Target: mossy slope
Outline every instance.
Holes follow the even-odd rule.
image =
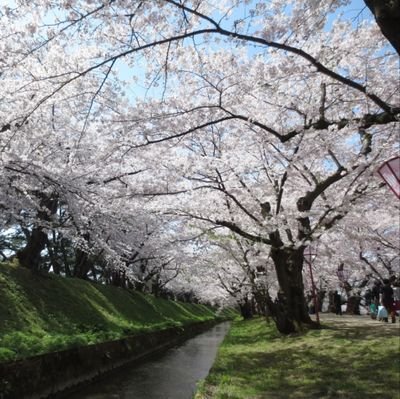
[[[34,275],[30,271],[15,265],[0,264],[0,361],[68,348],[72,346],[83,345],[119,338],[137,333],[214,319],[218,316],[214,310],[203,305],[182,303],[164,300],[136,292],[75,279],[64,278],[53,275]]]

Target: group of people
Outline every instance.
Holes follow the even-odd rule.
[[[365,297],[367,306],[369,306],[371,317],[376,318],[381,321],[388,322],[390,316],[392,323],[396,323],[396,312],[400,310],[400,279],[393,276],[389,279],[384,279],[383,284],[377,280],[371,290],[367,291]]]
[[[369,313],[373,319],[377,319],[384,322],[388,322],[390,317],[392,323],[396,323],[396,316],[397,312],[400,312],[400,277],[391,276],[391,278],[382,280],[382,282],[378,280],[375,282],[372,288],[367,290],[364,297],[365,299],[365,305]],[[342,307],[343,301],[341,296],[338,292],[334,290],[332,300],[333,298],[334,310],[337,315],[342,315]]]

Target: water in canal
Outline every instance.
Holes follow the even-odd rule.
[[[138,366],[125,369],[121,368],[119,373],[114,372],[108,377],[89,385],[78,392],[67,397],[71,399],[191,399],[195,391],[197,381],[206,377],[214,361],[218,347],[229,329],[229,323],[222,323],[205,332],[190,339],[181,345],[170,349],[163,354]]]

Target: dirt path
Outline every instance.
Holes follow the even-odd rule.
[[[358,316],[345,314],[340,316],[330,313],[321,313],[320,318],[321,324],[335,329],[346,330],[350,333],[359,333],[362,331],[364,334],[378,336],[389,336],[398,335],[400,338],[400,325],[398,316],[396,319],[396,323],[391,323],[391,320],[387,323],[371,319],[369,315],[362,315]],[[315,315],[312,315],[313,319],[315,320]]]

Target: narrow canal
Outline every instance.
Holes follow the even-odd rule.
[[[196,383],[201,379],[205,378],[214,361],[217,350],[229,328],[229,322],[218,325],[209,330],[190,339],[181,345],[170,349],[156,358],[147,361],[141,365],[125,369],[122,367],[118,373],[114,372],[109,376],[88,386],[67,397],[71,399],[191,399],[196,389]]]

